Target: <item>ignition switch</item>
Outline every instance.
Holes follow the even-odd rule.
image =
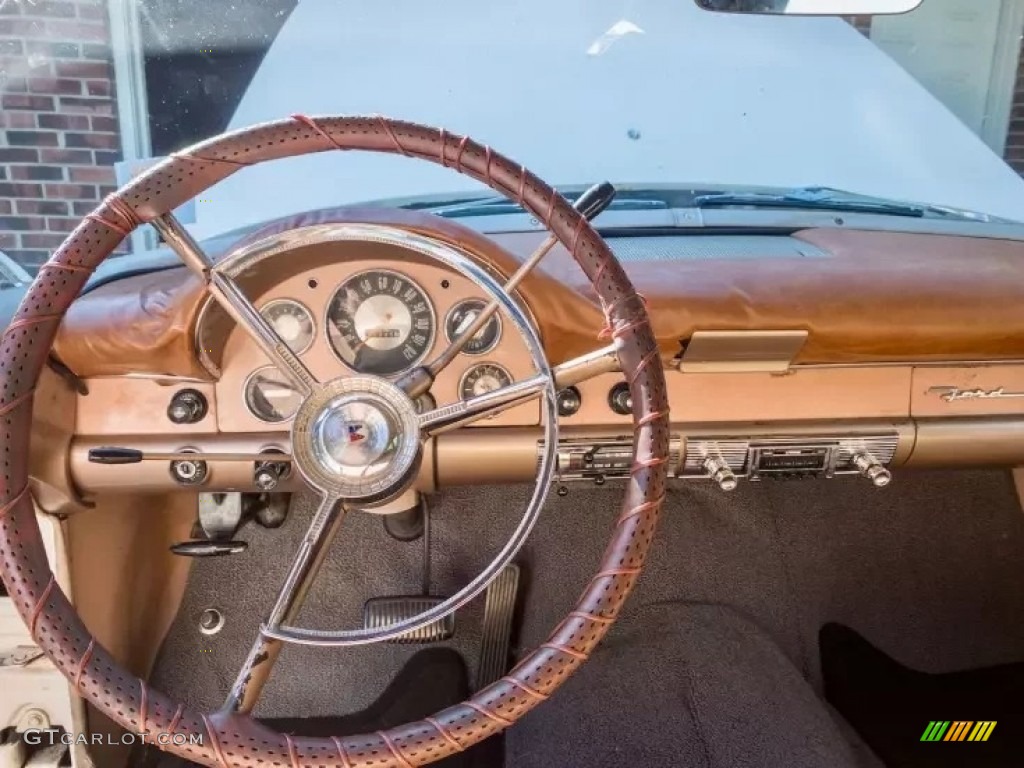
[[[207,463],[197,457],[197,459],[190,459],[173,461],[170,465],[170,472],[174,480],[180,484],[185,485],[198,485],[204,482],[208,473],[208,467]],[[195,450],[183,449],[180,453],[197,453]]]

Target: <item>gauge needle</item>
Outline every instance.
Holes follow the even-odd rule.
[[[466,313],[463,319],[459,324],[455,331],[455,336],[461,336],[473,323],[479,313],[475,310],[471,310]]]

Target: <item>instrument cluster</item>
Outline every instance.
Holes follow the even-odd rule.
[[[425,363],[470,327],[489,302],[469,283],[453,285],[462,278],[435,270],[438,279],[427,284],[422,266],[415,270],[415,278],[403,264],[382,266],[369,265],[328,281],[317,278],[290,280],[269,298],[256,302],[257,308],[291,350],[300,356],[316,358],[334,369],[327,377],[345,375],[346,371],[394,379],[416,366]],[[517,335],[503,344],[503,324],[500,312],[495,314],[476,332],[446,373],[451,381],[445,402],[467,398],[508,385],[527,372],[516,370],[522,347]],[[303,398],[273,365],[262,364],[248,371],[241,385],[242,399],[249,414],[261,423],[284,425],[292,419]],[[416,402],[420,410],[437,407],[433,397],[426,395]],[[315,289],[312,298],[299,292]],[[509,348],[516,350],[510,361]]]

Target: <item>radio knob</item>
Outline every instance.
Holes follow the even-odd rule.
[[[719,486],[721,490],[726,492],[734,490],[738,486],[738,481],[734,473],[723,459],[716,457],[707,457],[703,463],[703,467],[708,474]]]
[[[881,488],[886,486],[892,481],[892,473],[884,466],[870,453],[866,451],[860,451],[854,455],[852,461],[854,465],[863,476],[870,480],[875,487]]]

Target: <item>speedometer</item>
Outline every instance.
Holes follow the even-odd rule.
[[[420,286],[404,275],[388,270],[371,270],[355,275],[340,285],[329,303],[326,324],[331,347],[344,363],[357,372],[385,376],[395,375],[418,363],[430,348],[435,334],[434,312],[429,300]]]

